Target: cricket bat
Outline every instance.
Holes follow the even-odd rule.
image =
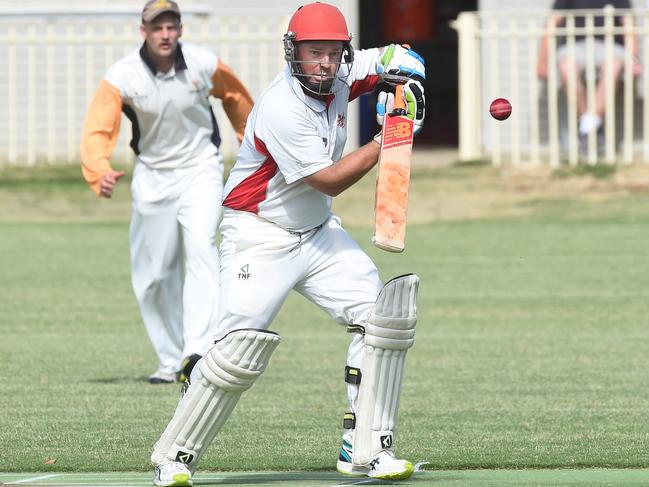
[[[413,121],[406,117],[406,106],[403,94],[403,85],[397,85],[395,92],[394,112],[385,115],[382,133],[381,151],[379,157],[375,197],[375,217],[374,234],[372,241],[377,247],[390,252],[402,252],[405,247],[406,221],[410,178],[410,166],[413,138]]]

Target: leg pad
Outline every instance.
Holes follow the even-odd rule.
[[[268,364],[271,355],[281,340],[280,336],[272,332],[244,329],[231,332],[217,342],[198,363],[192,381],[185,394],[180,401],[173,417],[154,449],[151,460],[154,465],[159,465],[174,461],[184,463],[194,470],[199,459],[228,418],[243,392],[248,389],[263,372]]]
[[[394,430],[399,402],[406,352],[414,343],[416,316],[416,301],[419,279],[416,275],[410,274],[390,280],[381,291],[365,325],[365,332],[362,368],[362,378],[360,382],[356,409],[356,417],[353,441],[353,465],[367,465],[381,451],[391,449],[394,441]]]

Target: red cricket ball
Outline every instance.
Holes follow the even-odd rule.
[[[489,111],[492,117],[500,121],[505,120],[511,115],[512,107],[510,103],[507,99],[503,98],[497,98],[491,102],[490,106]]]

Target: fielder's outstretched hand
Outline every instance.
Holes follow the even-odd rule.
[[[377,74],[381,77],[383,81],[392,84],[404,84],[411,79],[421,81],[425,81],[425,72],[424,59],[417,53],[408,47],[395,44],[391,44],[380,49],[381,58],[377,68]]]
[[[416,135],[422,130],[425,113],[425,97],[423,87],[419,81],[410,80],[403,85],[404,95],[407,112],[406,116],[414,121],[414,135]],[[394,108],[394,94],[389,92],[381,91],[378,95],[376,110],[376,120],[379,125],[383,125],[385,115],[391,113]]]
[[[123,177],[125,173],[122,171],[110,171],[102,175],[100,182],[100,197],[111,198],[115,185],[121,177]]]

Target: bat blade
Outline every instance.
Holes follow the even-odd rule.
[[[375,246],[384,250],[394,252],[402,252],[405,247],[406,224],[410,176],[410,164],[412,151],[413,133],[413,121],[402,115],[387,115],[384,120],[381,150],[379,158],[375,202],[375,220],[373,242]],[[398,103],[403,102],[398,95],[395,98],[395,108],[399,108]],[[399,94],[401,87],[397,87],[397,94]]]

